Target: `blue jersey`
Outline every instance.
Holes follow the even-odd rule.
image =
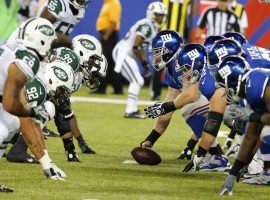
[[[251,45],[243,45],[243,49],[245,53],[245,60],[247,61],[251,68],[261,68],[270,69],[270,50]],[[215,81],[214,77],[218,67],[214,68],[205,67],[205,68],[202,72],[199,87],[199,89],[204,96],[209,100],[210,100],[214,93],[216,88],[215,85]]]
[[[253,68],[270,68],[270,51],[267,49],[266,49],[259,47],[251,45],[243,45],[242,49],[244,50],[245,54],[245,58],[247,62],[248,62],[252,69]]]
[[[269,76],[270,78],[270,72],[269,70],[261,69],[256,69],[250,73],[246,81],[246,97],[247,102],[250,106],[255,112],[263,112],[267,111],[266,108],[266,107],[263,101],[263,98],[266,87],[270,85]]]
[[[209,100],[210,100],[214,93],[216,88],[215,82],[215,78],[214,78],[217,71],[217,67],[213,67],[205,66],[202,71],[201,76],[199,83],[199,89],[202,94]]]

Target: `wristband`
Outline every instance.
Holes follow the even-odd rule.
[[[261,116],[264,114],[260,113],[254,113],[250,114],[249,118],[249,122],[261,122]]]
[[[175,106],[173,102],[174,101],[169,101],[171,102],[166,102],[162,104],[162,109],[164,109],[165,113],[168,113],[176,110]]]

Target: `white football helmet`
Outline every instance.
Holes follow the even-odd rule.
[[[107,63],[106,59],[102,53],[102,47],[99,41],[94,37],[89,35],[83,34],[75,37],[72,41],[73,49],[75,53],[79,56],[80,60],[81,69],[82,69],[84,77],[84,80],[86,84],[90,89],[95,89],[99,84],[99,80],[97,85],[94,87],[92,83],[97,81],[92,74],[99,74],[103,75],[105,70],[105,74],[104,77],[106,75]],[[96,80],[91,80],[91,79],[95,79]]]
[[[45,84],[47,92],[48,93],[50,97],[58,98],[58,97],[67,95],[72,92],[74,81],[75,78],[73,70],[70,65],[69,65],[64,62],[57,60],[46,65],[42,71],[42,78]]]
[[[26,47],[31,48],[37,51],[42,57],[46,56],[50,49],[51,49],[51,45],[53,41],[57,38],[56,35],[54,28],[50,21],[46,19],[42,18],[31,18],[26,21],[20,25],[18,34],[17,41]]]
[[[167,19],[167,9],[165,5],[161,2],[157,1],[158,2],[153,2],[150,4],[149,5],[147,9],[146,16],[154,25],[157,29],[160,29],[163,23],[165,23]],[[157,22],[156,17],[156,15],[164,15],[161,23]]]
[[[87,6],[90,1],[91,0],[68,0],[69,3],[73,5],[76,9],[84,8],[88,7]]]

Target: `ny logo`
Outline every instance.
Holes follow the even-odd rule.
[[[219,59],[220,61],[224,56],[228,55],[228,52],[225,46],[220,48],[216,50],[215,51],[215,52]]]
[[[219,70],[218,71],[218,72],[223,79],[225,79],[227,77],[232,73],[230,67],[227,65],[224,66],[224,67]]]
[[[164,34],[166,35],[161,35],[161,40],[164,42],[171,41],[172,39],[172,38],[171,34]]]
[[[193,50],[188,52],[187,54],[189,58],[193,61],[198,57],[199,57],[199,53],[197,49],[195,49]]]

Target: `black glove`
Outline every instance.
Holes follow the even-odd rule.
[[[190,150],[187,146],[186,148],[182,150],[181,155],[177,158],[181,160],[182,160],[186,158],[187,160],[191,160],[192,156],[192,150]]]
[[[71,119],[72,117],[73,119],[73,112],[70,106],[70,98],[68,97],[63,96],[63,97],[58,98],[56,104],[56,109],[62,114],[65,121],[67,121]]]
[[[31,113],[30,117],[32,117],[37,123],[41,123],[42,124],[46,123],[49,119],[50,118],[48,112],[46,110],[44,105],[42,105],[32,108],[31,109]]]
[[[147,61],[143,61],[142,64],[144,71],[144,77],[146,78],[150,78],[151,76],[150,68],[148,62]]]
[[[159,102],[156,103],[152,106],[150,106],[144,109],[146,115],[150,118],[156,118],[162,115],[166,115],[165,114],[175,110],[177,109],[175,107],[173,101],[169,101],[171,102],[163,102],[165,103]]]

